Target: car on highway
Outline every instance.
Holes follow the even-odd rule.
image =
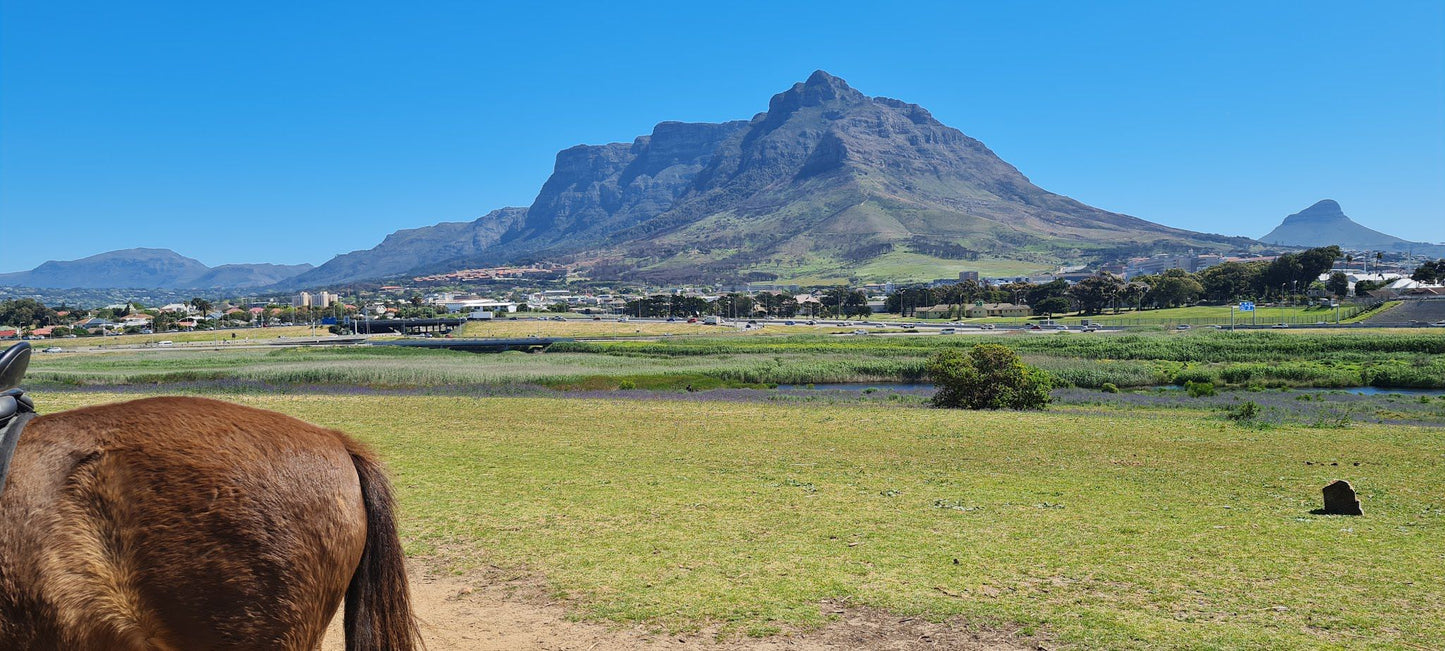
[[[854,335],[866,335],[870,334],[868,330],[864,329],[856,329],[851,333]]]
[[[1270,325],[1271,329],[1287,329],[1289,326],[1285,323],[1279,323],[1271,326]]]
[[[1096,332],[1100,330],[1100,326],[1092,324],[1081,327],[1081,332]]]
[[[954,328],[943,328],[939,331],[941,335],[942,334],[947,335],[956,334],[957,330]]]
[[[47,347],[40,352],[47,353],[57,353],[64,352],[64,348],[57,347],[51,346],[53,347]]]
[[[791,326],[796,325],[796,322],[792,320],[788,320],[784,322],[784,326],[785,325]]]
[[[694,324],[698,322],[698,319],[695,317],[689,317],[686,322],[690,324]]]
[[[1033,324],[1028,326],[1027,330],[1043,330],[1043,327],[1038,324]]]
[[[1177,331],[1178,330],[1190,330],[1191,326],[1188,324],[1180,324],[1176,326]]]
[[[993,324],[981,324],[979,327],[985,330],[993,330],[997,327]]]
[[[809,319],[806,323],[806,325],[813,326],[817,324],[815,320]]]

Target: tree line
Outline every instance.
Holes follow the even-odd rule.
[[[1202,302],[1223,304],[1245,299],[1264,300],[1300,295],[1314,288],[1325,289],[1343,297],[1348,291],[1348,281],[1341,273],[1327,284],[1318,282],[1319,276],[1327,272],[1343,254],[1337,245],[1284,254],[1269,262],[1227,262],[1193,273],[1178,268],[1127,280],[1108,272],[1101,272],[1071,285],[1063,279],[1041,284],[1020,282],[997,285],[971,280],[938,287],[916,286],[900,288],[888,296],[887,311],[913,317],[920,310],[943,306],[950,307],[950,316],[961,316],[968,305],[978,302],[1026,304],[1034,314],[1047,315],[1078,311],[1084,314],[1100,314],[1107,310],[1167,308]]]

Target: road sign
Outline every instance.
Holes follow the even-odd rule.
[[[1245,301],[1240,303],[1238,307],[1239,311],[1244,312],[1250,312],[1255,311],[1255,305],[1253,302]]]

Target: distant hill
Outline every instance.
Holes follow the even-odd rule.
[[[1409,241],[1368,228],[1354,221],[1346,215],[1336,200],[1324,199],[1297,213],[1287,216],[1281,224],[1259,239],[1265,243],[1307,247],[1338,245],[1347,250],[1374,250],[1421,253],[1427,255],[1445,255],[1445,245]]]
[[[369,250],[357,251],[337,256],[320,266],[286,279],[283,285],[301,287],[341,284],[355,280],[397,275],[440,260],[451,260],[479,254],[498,241],[502,235],[520,224],[526,213],[526,208],[502,208],[472,222],[447,222],[428,227],[396,231],[385,238],[383,242]]]
[[[748,120],[713,124],[664,122],[632,142],[572,147],[557,154],[555,169],[529,208],[503,209],[469,224],[448,224],[394,233],[372,250],[347,253],[290,282],[294,284],[322,284],[538,259],[575,264],[595,277],[675,282],[729,279],[870,278],[938,278],[958,268],[1029,269],[1163,251],[1225,251],[1245,249],[1257,243],[1248,239],[1192,232],[1094,208],[1036,186],[980,142],[938,121],[923,107],[892,99],[866,96],[836,77],[820,71],[771,99],[767,111]]]
[[[174,289],[248,288],[274,284],[311,269],[313,265],[231,264],[211,268],[200,262],[167,249],[134,248],[103,253],[72,261],[48,261],[29,271],[0,274],[0,286],[11,286],[41,288],[161,288]]]

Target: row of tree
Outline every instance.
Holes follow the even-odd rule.
[[[945,305],[951,307],[950,314],[961,314],[968,304],[978,302],[1027,304],[1035,314],[1057,314],[1076,310],[1090,315],[1110,310],[1178,307],[1202,301],[1222,304],[1242,299],[1265,299],[1303,294],[1342,256],[1337,245],[1282,255],[1270,262],[1228,262],[1193,273],[1180,269],[1172,269],[1127,281],[1112,273],[1102,272],[1073,284],[1060,280],[1040,284],[1013,283],[996,286],[971,280],[939,287],[918,286],[902,288],[889,295],[886,311],[912,317],[919,310]],[[1342,297],[1348,290],[1348,280],[1340,273],[1341,285],[1332,278],[1329,289]]]
[[[723,294],[711,301],[701,297],[672,294],[660,294],[629,300],[624,307],[624,314],[641,318],[682,318],[714,315],[732,319],[766,316],[782,318],[805,317],[836,318],[865,317],[871,313],[865,292],[835,286],[825,291],[815,300],[806,300],[787,292],[761,292],[755,295],[736,293]]]

